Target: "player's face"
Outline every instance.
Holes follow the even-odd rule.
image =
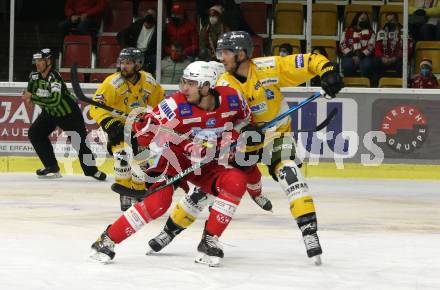
[[[188,103],[193,104],[198,104],[200,99],[199,89],[198,86],[198,82],[193,80],[187,80],[183,78],[182,78],[180,82],[180,91],[185,95],[188,102]]]
[[[35,59],[35,62],[36,68],[39,73],[44,73],[47,68],[47,63],[45,59],[41,58],[39,59]]]
[[[133,61],[129,60],[122,60],[120,65],[121,71],[121,73],[124,78],[129,78],[133,77],[136,71],[135,68],[135,64]]]
[[[217,58],[222,62],[224,66],[226,71],[229,72],[233,73],[235,71],[236,65],[235,55],[234,52],[228,49],[223,49],[218,51],[217,52]]]

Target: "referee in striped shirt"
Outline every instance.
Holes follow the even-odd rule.
[[[37,71],[30,74],[27,90],[23,94],[23,101],[28,104],[34,103],[38,105],[42,108],[42,112],[31,126],[28,132],[29,139],[44,166],[45,167],[36,171],[37,176],[41,178],[57,177],[61,177],[59,168],[49,136],[58,126],[65,131],[72,131],[77,132],[80,138],[80,142],[72,140],[72,144],[78,153],[81,166],[85,175],[102,181],[106,179],[105,173],[99,171],[95,165],[95,157],[86,144],[86,138],[87,134],[82,113],[76,101],[76,97],[68,90],[65,83],[58,72],[53,67],[53,61],[50,49],[46,48],[39,51],[33,55],[33,61]],[[75,134],[70,138],[74,139]],[[76,146],[79,142],[80,147]]]

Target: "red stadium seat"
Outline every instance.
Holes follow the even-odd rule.
[[[245,20],[253,31],[258,34],[267,34],[267,7],[265,3],[261,2],[243,2],[239,4]]]
[[[253,37],[253,41],[254,47],[252,58],[259,57],[263,56],[263,38],[256,36],[257,37]]]
[[[115,68],[117,60],[119,53],[122,48],[119,45],[115,36],[103,35],[98,37],[97,44],[97,59],[96,68]],[[90,78],[90,82],[101,82],[110,74],[106,73],[91,73]]]
[[[120,51],[122,49],[119,45],[115,36],[103,35],[98,37],[97,44],[97,61],[96,68],[111,68],[116,66],[116,62]]]
[[[133,22],[133,3],[130,1],[121,1],[119,2],[110,3],[110,8],[111,12],[104,20],[104,25],[103,32],[118,32],[127,27]]]
[[[63,49],[63,55],[61,65],[63,67],[70,67],[73,63],[77,63],[78,68],[79,67],[87,68],[91,67],[92,49],[92,41],[91,36],[87,35],[68,35],[64,38]]]

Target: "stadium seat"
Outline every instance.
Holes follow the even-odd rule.
[[[271,52],[272,50],[272,55],[279,55],[279,46],[284,43],[289,43],[293,48],[293,54],[297,54],[301,52],[301,46],[300,41],[299,39],[289,38],[277,38],[272,40],[272,47]]]
[[[303,35],[304,20],[303,7],[300,3],[277,3],[275,10],[275,14],[274,33],[277,34],[302,35]]]
[[[263,50],[263,38],[258,36],[254,37],[253,36],[253,40],[254,48],[252,58],[259,57],[263,56],[264,55]]]
[[[132,1],[119,1],[117,2],[110,3],[110,12],[104,20],[104,24],[103,31],[106,32],[118,32],[127,27],[132,23],[133,19],[133,5]]]
[[[371,5],[359,5],[351,4],[353,5],[349,5],[345,6],[344,18],[344,22],[343,29],[347,28],[351,23],[356,13],[361,12],[365,12],[368,14],[370,21],[371,25],[373,23],[373,19],[372,14],[373,16],[373,10]]]
[[[360,77],[344,77],[343,82],[344,80],[344,85],[347,87],[360,87],[369,88],[370,86],[370,81],[368,78]]]
[[[383,26],[385,22],[386,14],[391,12],[395,12],[398,14],[398,18],[400,23],[403,24],[403,6],[393,5],[382,5],[384,6],[380,6],[378,21],[378,26],[380,30]]]
[[[145,16],[148,9],[152,9],[157,10],[157,0],[145,0],[139,2],[138,11],[138,15],[136,16],[140,17],[140,18]]]
[[[313,13],[312,22],[312,36],[334,36],[336,39],[338,32],[338,17],[337,6],[334,4],[313,4],[312,13]]]
[[[381,78],[380,78],[378,87],[383,88],[402,88],[402,78],[383,77]]]
[[[263,2],[241,2],[240,6],[243,16],[245,20],[253,31],[257,34],[267,34],[267,5]]]
[[[416,43],[415,56],[415,69],[417,73],[418,73],[420,69],[419,65],[423,58],[428,58],[432,60],[433,62],[433,66],[432,71],[435,75],[436,74],[440,73],[440,41],[420,41]]]
[[[337,61],[338,54],[337,53],[337,47],[336,42],[335,40],[317,39],[312,39],[312,48],[315,47],[319,46],[324,47],[328,55],[329,60],[336,63]]]
[[[119,45],[115,36],[102,35],[98,37],[97,44],[97,57],[96,68],[116,68],[116,62],[121,48]],[[90,78],[91,82],[101,82],[110,74],[102,73],[91,73]]]
[[[87,35],[68,35],[64,37],[63,48],[63,54],[61,64],[62,67],[70,67],[73,63],[77,63],[78,68],[79,67],[87,68],[91,67],[92,49],[92,41],[91,36]]]
[[[71,67],[75,62],[79,68],[91,68],[92,50],[92,41],[91,36],[87,35],[67,35],[64,39],[63,46],[63,50],[61,62],[61,68]],[[66,72],[61,74],[64,80],[70,81],[70,73]],[[84,81],[85,77],[83,73],[78,73],[78,77],[80,81]]]

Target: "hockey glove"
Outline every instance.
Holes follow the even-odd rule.
[[[108,141],[109,145],[114,146],[124,141],[124,124],[119,120],[115,118],[109,117],[101,121],[100,125],[107,134],[108,136]]]
[[[240,134],[241,132],[241,137],[242,139],[243,137],[246,142],[246,146],[255,146],[259,145],[264,142],[264,134],[261,129],[257,125],[253,124],[249,124],[247,125],[241,129]]]
[[[334,65],[330,62],[326,64],[322,68],[324,72],[321,77],[321,86],[322,88],[328,96],[332,98],[336,97],[336,95],[344,86],[342,78]]]
[[[151,143],[157,132],[158,126],[152,126],[155,125],[159,125],[158,120],[156,123],[156,119],[152,117],[149,113],[147,113],[141,116],[138,116],[138,118],[134,123],[133,121],[132,129],[135,134],[134,135],[138,145],[144,147],[148,147],[150,143]]]

